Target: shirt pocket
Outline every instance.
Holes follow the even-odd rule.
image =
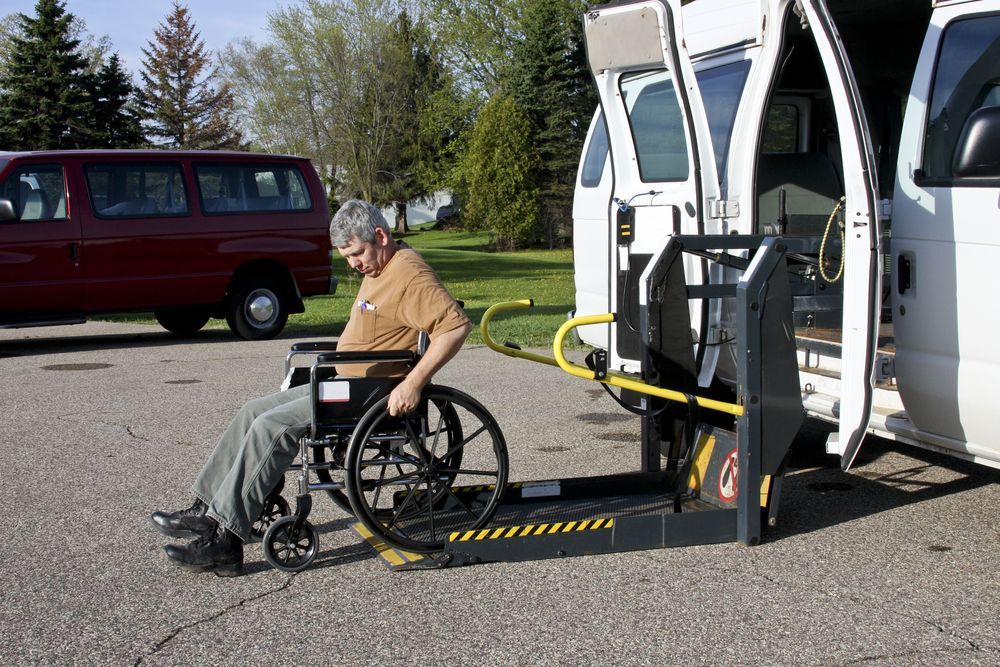
[[[378,312],[374,309],[367,309],[361,313],[361,342],[366,343],[371,343],[375,341],[377,318]]]

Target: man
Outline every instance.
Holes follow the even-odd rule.
[[[405,376],[389,395],[388,410],[394,416],[412,411],[418,404],[422,388],[440,368],[459,351],[473,325],[424,260],[415,251],[392,238],[389,226],[379,210],[367,202],[352,199],[339,208],[330,225],[331,241],[351,267],[364,276],[348,322],[337,344],[340,351],[416,350],[419,331],[426,331],[431,341],[425,353],[409,373],[397,365],[379,364],[361,367],[349,363],[338,369],[339,375]],[[167,544],[165,553],[175,564],[197,571],[214,571],[223,577],[242,573],[243,546],[268,494],[274,488],[298,452],[298,440],[306,432],[311,414],[308,384],[257,399],[245,404],[225,431],[192,487],[196,500],[190,508],[174,512],[154,512],[151,518],[155,527],[168,536],[198,538],[188,545]]]

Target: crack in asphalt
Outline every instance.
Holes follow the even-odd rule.
[[[946,634],[968,644],[970,650],[977,652],[985,652],[987,651],[997,653],[1000,649],[979,644],[971,639],[960,634],[956,631],[948,628],[934,621],[904,614],[899,615],[916,620],[932,626],[941,633]]]
[[[131,424],[123,424],[119,422],[106,420],[99,415],[86,412],[76,412],[74,413],[69,413],[56,416],[56,419],[73,423],[81,421],[76,418],[78,417],[95,418],[96,422],[105,426],[116,428],[124,428],[127,434],[133,439],[145,442],[150,442],[150,440],[136,433]]]
[[[978,652],[978,649],[966,648],[957,648],[953,649],[923,650],[917,650],[898,653],[891,653],[867,656],[839,664],[843,666],[850,665],[857,665],[877,661],[896,661],[901,659],[919,656],[953,654],[964,654],[970,652]]]
[[[210,615],[192,622],[181,625],[174,629],[152,647],[150,651],[144,655],[138,657],[133,663],[133,667],[137,667],[143,664],[146,658],[154,656],[179,635],[185,631],[213,621],[247,604],[286,590],[291,584],[297,573],[292,573],[281,586],[241,600]]]
[[[132,426],[126,423],[125,429],[129,436],[130,436],[134,439],[139,440],[145,442],[149,442],[148,439],[139,435],[134,432]]]

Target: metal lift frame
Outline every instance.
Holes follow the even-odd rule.
[[[441,554],[413,554],[375,545],[392,569],[411,569],[499,561],[514,561],[736,541],[747,546],[760,542],[764,522],[775,524],[787,451],[803,420],[792,320],[793,296],[785,257],[817,252],[813,238],[748,235],[674,236],[660,261],[674,261],[685,252],[742,272],[738,282],[718,285],[683,285],[688,299],[736,299],[737,398],[733,404],[657,386],[607,369],[606,359],[590,368],[567,361],[562,350],[564,337],[577,326],[615,322],[615,314],[580,316],[565,322],[554,337],[552,357],[525,351],[513,343],[498,344],[489,334],[489,324],[496,314],[533,307],[532,299],[496,304],[484,313],[481,323],[482,338],[490,348],[505,355],[559,367],[572,375],[642,394],[736,417],[736,433],[708,427],[701,434],[726,441],[737,450],[739,490],[734,502],[720,503],[717,498],[699,498],[688,486],[696,452],[688,451],[686,463],[675,471],[646,470],[651,453],[643,450],[643,470],[627,474],[509,484],[502,505],[488,528],[450,535]],[[653,509],[609,516],[632,499]],[[538,507],[541,502],[545,508],[528,519],[510,521],[520,507]],[[643,312],[644,340],[650,342],[650,312]],[[683,271],[663,273],[683,281]],[[643,442],[644,450],[660,444]],[[747,257],[732,252],[746,250]]]

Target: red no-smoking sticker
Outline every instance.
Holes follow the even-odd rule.
[[[727,502],[732,501],[737,496],[738,468],[737,450],[735,447],[727,456],[721,468],[718,481],[718,491],[720,499]]]

